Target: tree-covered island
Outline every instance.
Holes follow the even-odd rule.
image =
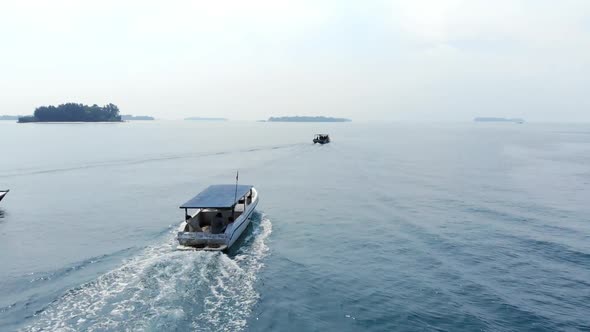
[[[39,122],[122,122],[118,107],[112,103],[101,107],[95,104],[91,106],[74,103],[67,103],[56,106],[44,106],[36,108],[33,116],[25,116],[18,119],[18,123]]]

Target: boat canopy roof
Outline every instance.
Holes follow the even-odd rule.
[[[210,186],[188,201],[179,207],[182,209],[195,208],[232,208],[239,200],[239,199],[246,195],[253,187],[252,185],[237,185],[237,195],[236,192],[236,184],[223,184],[221,185],[214,185]]]

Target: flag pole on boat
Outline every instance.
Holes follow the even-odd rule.
[[[232,208],[232,219],[236,220],[235,219],[235,207],[237,198],[238,182],[239,174],[239,170],[237,170],[236,175],[235,196],[234,194],[234,204]]]

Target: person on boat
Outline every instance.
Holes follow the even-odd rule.
[[[193,218],[189,215],[186,215],[185,218],[186,221],[188,225],[189,225],[193,232],[201,232],[203,231],[199,224],[199,223],[198,219],[190,219]]]
[[[218,212],[212,222],[211,227],[211,233],[214,234],[218,234],[222,233],[225,227],[222,215],[220,212]]]

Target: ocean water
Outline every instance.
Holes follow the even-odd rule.
[[[0,204],[0,331],[45,331],[189,331],[590,331],[590,124],[436,124],[402,123],[376,124],[351,123],[323,124],[162,121],[109,124],[18,124],[0,120],[0,187],[12,190]],[[241,183],[256,185],[261,198],[256,217],[237,247],[227,254],[176,251],[174,235],[184,213],[177,206],[210,184],[233,182],[238,168]],[[317,132],[330,132],[333,142],[323,147],[310,142]]]

